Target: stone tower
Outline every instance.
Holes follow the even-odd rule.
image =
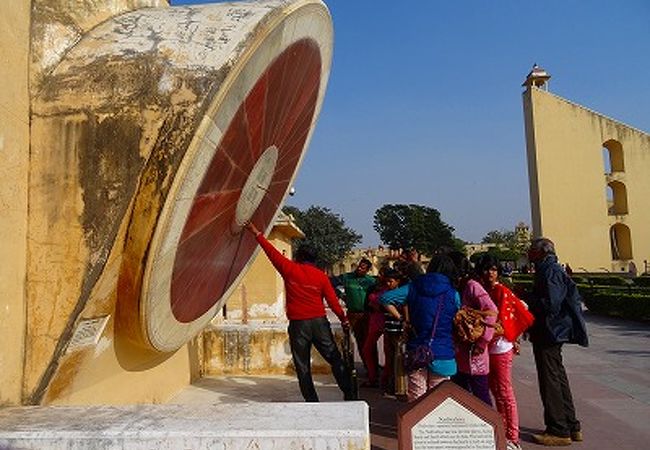
[[[523,97],[533,229],[533,236],[546,236],[555,241],[562,262],[569,263],[575,271],[633,273],[650,259],[650,210],[646,207],[650,193],[650,135],[547,91],[547,82],[550,77],[544,70],[536,66],[527,77]]]

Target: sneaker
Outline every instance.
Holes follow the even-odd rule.
[[[533,434],[532,438],[535,443],[546,446],[569,446],[572,442],[571,437],[564,437],[558,436],[545,432],[541,434]]]
[[[578,430],[579,431],[572,431],[571,434],[571,440],[577,442],[582,442],[583,440],[583,436],[582,431]]]
[[[507,441],[507,443],[506,450],[522,450],[522,448],[518,442],[512,441]]]
[[[383,398],[393,399],[397,399],[397,396],[392,392],[387,391],[383,393]]]

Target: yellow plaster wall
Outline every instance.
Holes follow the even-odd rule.
[[[253,326],[239,325],[222,326],[214,325],[208,327],[201,335],[203,348],[202,371],[204,375],[266,374],[295,374],[287,330],[287,324],[278,323]],[[331,369],[329,365],[322,357],[315,348],[312,348],[312,372],[317,373],[330,373]],[[336,342],[342,341],[342,332],[337,322],[332,322],[332,329]]]
[[[49,389],[43,403],[53,405],[108,405],[162,403],[166,402],[176,393],[188,385],[194,377],[191,367],[199,365],[193,344],[188,344],[172,354],[153,356],[147,359],[140,360],[140,366],[125,367],[124,362],[125,355],[117,356],[115,337],[109,335],[102,337],[97,345],[85,351],[77,352],[62,358],[58,374]],[[137,360],[137,350],[132,350],[132,359]]]
[[[137,347],[116,332],[115,316],[119,285],[118,281],[120,266],[124,256],[121,251],[114,250],[100,278],[89,296],[89,300],[80,315],[80,320],[108,316],[109,320],[97,344],[68,350],[56,359],[55,371],[40,403],[50,405],[65,405],[106,404],[110,405],[152,403],[163,403],[197,377],[200,364],[198,350],[194,340],[172,353],[158,353]],[[36,381],[40,371],[26,370],[25,378]],[[124,226],[115,240],[121,243],[124,239]],[[48,352],[43,352],[43,357],[47,363]],[[31,355],[36,356],[35,349]]]
[[[555,241],[560,260],[571,265],[574,270],[601,271],[605,269],[618,272],[627,269],[627,262],[615,262],[611,259],[609,228],[616,221],[627,224],[631,230],[634,261],[637,268],[643,269],[643,259],[650,259],[650,210],[646,207],[650,192],[650,136],[541,89],[531,88],[524,93],[524,104],[534,236],[546,236]],[[629,215],[616,217],[608,215],[606,195],[607,180],[602,155],[603,144],[612,138],[622,144],[625,163],[625,182],[628,194]]]
[[[21,398],[22,371],[25,325],[25,297],[27,213],[27,191],[29,152],[29,105],[28,80],[30,2],[5,1],[0,3],[0,78],[2,85],[0,92],[0,210],[0,240],[2,248],[2,257],[0,261],[0,310],[2,314],[0,321],[0,404],[18,404]]]
[[[268,321],[285,320],[284,294],[284,284],[282,278],[272,265],[264,253],[260,251],[256,256],[253,263],[241,282],[233,292],[226,302],[227,318],[229,322],[245,323],[249,320],[262,321]],[[268,237],[269,241],[281,252],[291,259],[291,239],[274,229]]]

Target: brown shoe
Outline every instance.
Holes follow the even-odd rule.
[[[540,444],[546,446],[567,446],[571,445],[572,441],[571,437],[563,437],[550,434],[545,432],[541,434],[533,434],[532,438],[535,443]]]
[[[583,436],[582,431],[578,430],[579,431],[575,431],[571,432],[571,440],[577,442],[582,442],[583,440]]]

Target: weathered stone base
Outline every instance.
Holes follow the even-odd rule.
[[[242,375],[295,374],[287,331],[288,322],[284,323],[252,323],[246,324],[226,324],[212,325],[206,328],[201,337],[202,353],[202,375]],[[312,373],[330,373],[330,366],[313,347],[312,352]],[[338,343],[342,340],[342,333],[339,325],[332,320],[332,330]]]
[[[368,405],[364,402],[333,402],[316,404],[302,403],[266,403],[231,405],[148,405],[121,407],[25,407],[0,409],[0,449],[98,450],[127,449],[141,450],[232,449],[286,450],[299,449],[345,450],[370,449]]]

